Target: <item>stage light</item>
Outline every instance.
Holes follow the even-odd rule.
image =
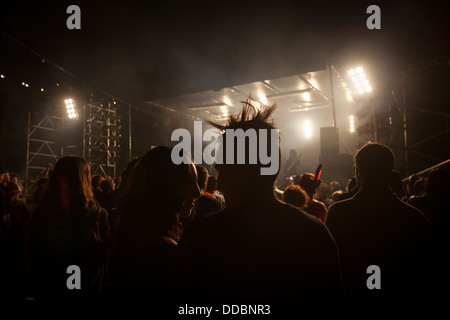
[[[268,103],[268,101],[266,97],[263,92],[259,92],[258,96],[262,104],[263,103],[265,105],[269,104]]]
[[[40,91],[43,92],[44,92],[44,88],[41,88]]]
[[[310,121],[309,120],[305,120],[304,123],[304,133],[306,138],[311,138],[312,136],[312,126]]]
[[[301,95],[303,99],[304,100],[308,102],[312,101],[311,100],[311,97],[309,92],[305,92],[301,94]]]
[[[355,120],[354,122],[355,118],[354,115],[349,115],[349,131],[352,133],[356,132],[355,131]]]
[[[4,78],[6,77],[2,74],[1,73],[0,78]]]
[[[226,106],[221,106],[221,109],[224,114],[227,114],[228,112],[228,110]]]
[[[352,82],[353,80],[354,87],[359,94],[361,95],[365,93],[368,93],[372,91],[372,87],[371,87],[366,75],[364,72],[362,67],[357,67],[356,69],[352,69],[348,71],[348,73],[351,77]]]
[[[232,104],[231,100],[227,97],[225,97],[224,100],[225,104],[229,106],[232,106]]]
[[[68,115],[69,119],[73,119],[77,117],[77,114],[75,108],[75,103],[73,99],[69,98],[67,99],[65,99],[66,108]]]

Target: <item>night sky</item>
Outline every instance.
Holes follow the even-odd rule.
[[[37,88],[50,88],[58,83],[63,87],[79,85],[97,88],[139,106],[142,101],[208,90],[322,69],[327,63],[343,66],[356,61],[377,66],[378,73],[387,77],[405,65],[450,55],[449,37],[450,25],[448,1],[415,2],[411,1],[331,1],[122,1],[118,3],[98,1],[38,1],[34,3],[18,2],[12,5],[2,2],[1,9],[1,41],[0,73],[8,77],[0,85],[0,163],[14,171],[23,172],[25,165],[26,119],[27,107],[42,98]],[[66,26],[66,7],[75,3],[81,8],[81,30],[68,30]],[[381,10],[381,30],[369,30],[366,26],[367,6],[377,4]],[[446,97],[441,97],[427,107],[448,113],[449,103]],[[448,93],[448,66],[444,82],[438,93]],[[44,60],[18,44],[16,39],[42,56]],[[429,99],[416,94],[413,98],[426,104]],[[27,81],[34,91],[23,88],[20,81]],[[64,68],[67,72],[59,70],[52,63]]]

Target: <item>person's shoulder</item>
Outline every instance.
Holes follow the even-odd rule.
[[[349,207],[353,206],[355,203],[355,199],[351,198],[345,198],[347,199],[340,200],[332,203],[329,208],[329,211],[338,211],[347,209]]]
[[[288,204],[280,202],[279,209],[277,211],[277,215],[281,219],[286,221],[290,223],[295,227],[301,227],[306,229],[313,230],[318,228],[320,229],[324,228],[323,222],[313,215],[309,214],[303,210]]]
[[[424,214],[416,207],[400,199],[396,198],[395,200],[397,204],[401,210],[398,210],[409,216],[416,219],[417,220],[428,223],[428,221]]]

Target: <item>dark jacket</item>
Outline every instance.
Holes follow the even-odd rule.
[[[216,214],[192,221],[186,228],[179,243],[178,248],[182,260],[182,270],[186,271],[185,295],[194,298],[216,299],[218,298],[285,299],[312,298],[321,299],[342,297],[342,290],[337,251],[333,239],[324,225],[317,219],[296,208],[280,202],[268,203],[261,201],[259,205],[228,208]]]

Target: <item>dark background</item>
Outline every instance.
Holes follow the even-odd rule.
[[[449,40],[449,3],[445,1],[414,2],[410,1],[332,1],[137,1],[115,2],[93,1],[41,1],[30,3],[1,3],[1,26],[0,73],[7,76],[0,83],[0,163],[10,170],[24,174],[25,170],[28,110],[39,110],[55,104],[73,91],[80,90],[105,92],[133,105],[132,112],[133,156],[142,155],[151,145],[168,144],[172,129],[191,126],[193,120],[163,109],[140,110],[144,101],[202,91],[322,69],[328,64],[344,66],[357,60],[376,67],[378,79],[398,86],[398,76],[404,66],[450,55]],[[407,104],[444,113],[449,112],[449,64],[434,69],[431,73],[405,83]],[[410,111],[408,121],[408,134],[411,142],[418,141],[448,126],[446,118]],[[449,157],[448,133],[427,144],[421,152],[434,154],[433,158],[414,155],[410,157],[411,174]],[[66,25],[66,7],[75,3],[81,8],[81,30],[67,30]],[[381,30],[367,30],[367,6],[375,4],[381,8]],[[129,158],[126,141],[123,142],[121,168],[126,164]],[[29,89],[22,86],[21,81],[30,83]]]

